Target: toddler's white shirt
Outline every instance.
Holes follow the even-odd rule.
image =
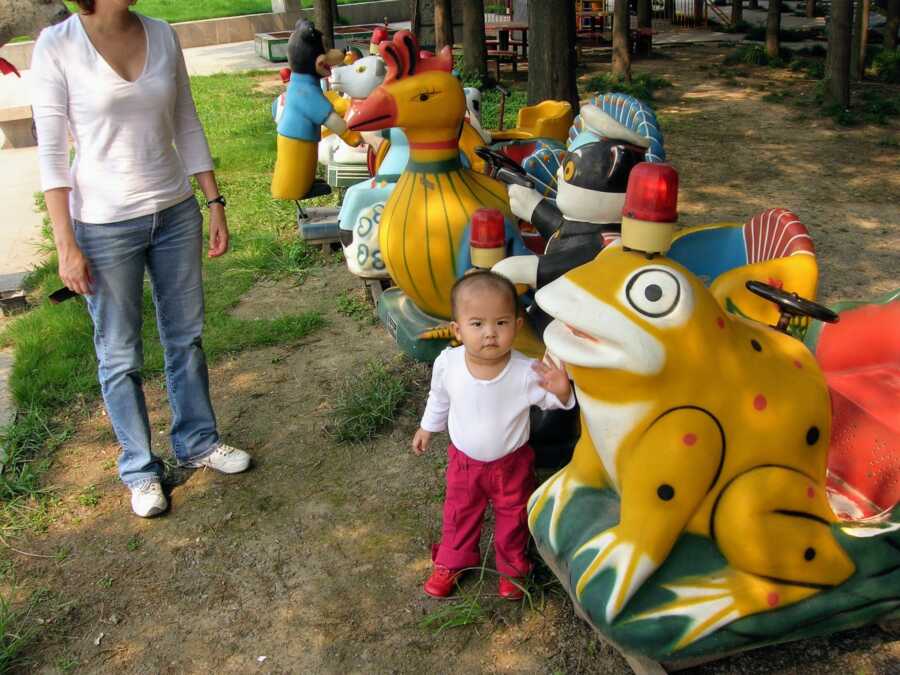
[[[214,168],[203,129],[197,116],[180,45],[172,28],[165,22],[140,16],[147,40],[146,66],[135,82],[126,81],[115,72],[92,45],[77,14],[59,24],[44,29],[36,43],[32,63],[33,110],[38,135],[42,190],[71,187],[70,207],[73,218],[90,223],[105,224],[151,214],[174,205],[194,194],[187,176]],[[67,127],[74,141],[75,159],[69,168]]]
[[[574,391],[564,405],[557,397],[540,386],[540,377],[531,367],[533,360],[513,350],[508,364],[498,376],[491,380],[476,379],[470,372],[465,360],[465,348],[461,346],[444,350],[434,362],[431,388],[420,428],[430,432],[441,432],[447,427],[452,444],[472,459],[485,462],[497,460],[516,450],[527,442],[530,434],[529,407],[535,405],[543,409],[571,409],[575,404]]]

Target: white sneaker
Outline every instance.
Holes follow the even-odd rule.
[[[202,459],[185,465],[191,468],[199,468],[208,467],[225,474],[231,474],[243,472],[249,467],[251,456],[245,451],[220,443],[212,453]]]
[[[131,500],[133,512],[138,516],[147,518],[157,515],[166,510],[168,503],[158,480],[149,479],[136,485],[131,488],[132,498]]]

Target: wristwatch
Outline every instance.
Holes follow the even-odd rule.
[[[210,200],[206,202],[208,208],[212,205],[218,203],[224,207],[222,208],[226,207],[226,200],[224,196],[220,195],[219,196]]]

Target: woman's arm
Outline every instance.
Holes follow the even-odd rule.
[[[58,269],[60,278],[69,289],[83,295],[91,295],[93,282],[87,260],[78,246],[74,237],[69,206],[69,188],[53,188],[44,192],[45,200],[52,225],[55,245],[58,253]]]
[[[52,227],[59,260],[59,276],[67,287],[80,294],[90,294],[92,281],[88,262],[75,241],[69,204],[69,195],[72,184],[69,170],[67,125],[68,92],[67,81],[52,46],[45,38],[38,40],[33,54],[31,71],[33,99],[33,111],[39,144],[38,153],[42,187]]]
[[[220,203],[214,203],[209,206],[209,244],[208,257],[212,258],[220,256],[227,252],[229,244],[229,234],[224,206]],[[220,195],[214,171],[210,170],[193,175],[208,201],[214,199]]]
[[[204,131],[197,114],[190,87],[190,80],[187,72],[183,54],[177,35],[172,31],[175,50],[176,74],[175,131],[175,145],[189,175],[193,175],[208,201],[220,196],[219,190],[213,169],[213,163]],[[229,236],[225,206],[217,203],[210,206],[209,226],[210,230],[208,257],[213,258],[223,255],[228,250]]]

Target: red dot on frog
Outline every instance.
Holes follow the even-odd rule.
[[[778,594],[774,592],[770,592],[767,597],[767,602],[770,607],[776,607],[780,602],[780,598]]]
[[[811,499],[815,497],[815,489],[811,486],[807,488],[807,497]]]
[[[696,443],[697,439],[697,434],[689,433],[684,435],[682,440],[684,444],[688,446],[692,446]]]
[[[755,409],[759,411],[764,410],[767,406],[767,399],[762,394],[758,394],[754,399],[753,404]]]
[[[724,329],[725,327],[725,322],[723,318],[721,317],[717,317],[717,321],[716,319],[717,324],[720,329]]]
[[[801,362],[797,360],[794,360],[793,363],[796,368],[801,369],[803,367]]]

